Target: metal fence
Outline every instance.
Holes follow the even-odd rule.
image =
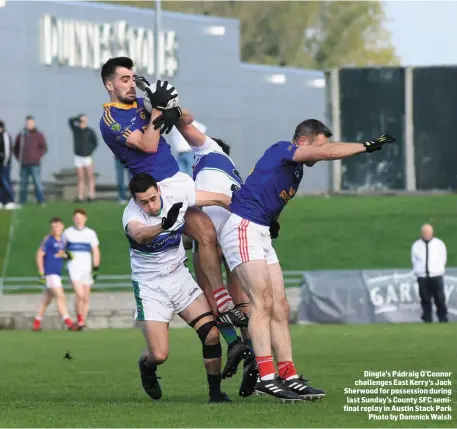
[[[43,289],[43,286],[38,283],[38,277],[8,277],[3,280],[3,285],[0,284],[0,293],[2,293],[37,291]],[[98,276],[94,288],[102,290],[130,290],[132,287],[130,275],[102,275]],[[300,287],[303,281],[305,272],[301,271],[284,271],[284,281],[286,287]],[[64,289],[72,290],[72,288],[67,276],[63,276],[62,281]]]

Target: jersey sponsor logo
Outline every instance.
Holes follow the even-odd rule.
[[[287,190],[282,190],[279,195],[280,198],[286,203],[295,196],[296,192],[291,186],[290,188],[287,192]]]
[[[289,145],[287,150],[289,151],[293,151],[292,150],[294,146],[292,143],[291,145]]]

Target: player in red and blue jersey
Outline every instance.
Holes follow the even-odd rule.
[[[62,235],[64,228],[64,224],[61,218],[56,217],[51,220],[51,233],[44,238],[36,254],[36,263],[39,274],[39,282],[45,286],[45,291],[33,324],[33,331],[37,331],[41,330],[41,322],[47,308],[53,298],[56,298],[57,309],[62,317],[64,324],[70,329],[74,326],[68,314],[65,297],[61,280],[61,273],[64,265],[64,261],[67,257],[65,250],[65,244],[62,239]]]
[[[297,126],[292,141],[279,141],[267,149],[239,191],[233,194],[231,208],[232,214],[225,224],[221,234],[221,245],[230,270],[234,270],[246,290],[251,302],[249,329],[253,344],[260,379],[245,396],[257,392],[271,395],[279,399],[291,401],[303,399],[318,399],[325,396],[324,391],[311,387],[304,378],[298,376],[293,362],[291,341],[288,326],[289,305],[285,293],[282,271],[271,240],[279,235],[278,217],[285,206],[296,194],[303,176],[303,164],[310,166],[319,161],[341,159],[365,152],[380,150],[385,143],[394,143],[395,139],[385,134],[376,140],[363,143],[329,143],[328,139],[332,134],[328,128],[318,120],[305,120]],[[271,351],[274,351],[278,372],[277,377]]]

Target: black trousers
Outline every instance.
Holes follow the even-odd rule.
[[[444,281],[443,276],[438,276],[434,277],[418,277],[419,291],[423,311],[422,320],[427,323],[431,323],[433,321],[432,308],[432,297],[435,303],[438,318],[440,322],[447,322],[448,320],[444,289]]]

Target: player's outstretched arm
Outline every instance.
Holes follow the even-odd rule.
[[[325,144],[321,146],[301,146],[294,152],[293,161],[300,162],[304,162],[308,161],[315,162],[323,160],[334,160],[347,158],[360,153],[366,152],[370,153],[381,149],[384,144],[389,143],[394,143],[397,139],[389,135],[385,134],[379,137],[375,140],[369,141],[362,143],[341,143],[343,142]]]
[[[231,202],[231,198],[225,194],[203,191],[196,191],[196,200],[195,205],[200,207],[217,205],[222,207],[228,210],[231,210],[229,209]]]
[[[206,135],[197,129],[192,123],[195,119],[193,117],[187,109],[182,109],[183,115],[180,119],[177,125],[176,125],[179,131],[190,146],[195,147],[199,147],[204,145],[206,140]]]
[[[138,221],[132,221],[128,223],[126,230],[129,236],[136,242],[140,244],[144,244],[149,242],[153,240],[165,230],[162,228],[162,224],[152,226],[148,226]]]
[[[156,109],[152,109],[151,117],[150,122],[144,133],[140,130],[136,130],[130,134],[126,141],[127,145],[134,148],[144,152],[151,153],[156,153],[158,149],[158,146],[161,134],[159,129],[155,129],[152,122],[162,114],[162,112]]]
[[[300,162],[311,161],[315,162],[325,160],[331,160],[342,159],[361,153],[366,152],[366,149],[364,145],[359,143],[330,143],[320,146],[301,146],[294,152],[293,161]]]

